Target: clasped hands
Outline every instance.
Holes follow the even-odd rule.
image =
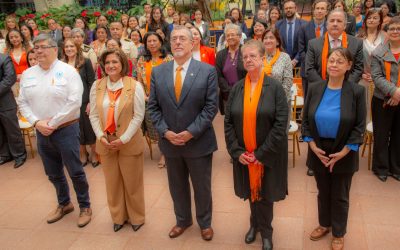
[[[47,120],[42,120],[38,121],[35,125],[35,127],[41,134],[45,136],[49,136],[54,132],[56,128],[48,125],[48,122],[51,120],[49,119]]]
[[[118,150],[123,144],[123,142],[119,139],[117,139],[111,142],[108,141],[106,137],[101,137],[100,141],[107,149],[112,150]]]
[[[189,140],[193,138],[193,136],[190,132],[186,130],[179,133],[178,134],[172,131],[168,130],[164,135],[165,138],[174,145],[178,146],[182,146],[186,144]]]
[[[332,172],[334,167],[335,163],[347,155],[350,150],[347,146],[343,147],[344,148],[340,151],[336,153],[331,154],[328,156],[326,156],[326,152],[323,150],[317,147],[314,141],[311,141],[309,144],[311,149],[317,156],[325,166],[325,167],[329,168],[329,171]]]
[[[254,154],[254,152],[250,152],[252,153],[246,151],[246,152],[241,154],[239,157],[239,162],[244,165],[248,165],[252,163],[257,164],[263,164],[257,160]]]
[[[397,106],[400,102],[400,88],[397,88],[393,95],[391,97],[386,103],[387,105],[392,106]]]

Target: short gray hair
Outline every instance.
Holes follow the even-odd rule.
[[[344,17],[344,22],[346,26],[347,24],[347,16],[346,12],[342,11],[344,10],[336,9],[334,9],[330,11],[327,17],[327,21],[331,15],[335,13],[341,13]]]
[[[242,30],[240,26],[232,23],[228,24],[225,27],[224,32],[225,36],[226,36],[227,31],[232,29],[235,30],[236,30],[237,34],[240,36],[242,36]]]
[[[174,31],[181,30],[185,30],[188,35],[189,39],[192,40],[193,40],[193,35],[190,29],[187,27],[183,25],[177,25],[179,26],[175,26],[172,31],[171,33],[171,37],[173,32],[174,34]]]
[[[41,33],[33,39],[33,43],[34,45],[39,42],[43,41],[47,41],[50,46],[54,46],[57,47],[57,43],[49,34],[43,33]]]
[[[72,36],[76,33],[80,34],[84,39],[86,36],[85,32],[83,30],[79,28],[73,28],[71,31],[71,36]]]

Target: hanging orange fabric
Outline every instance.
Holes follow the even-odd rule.
[[[329,39],[328,34],[326,31],[324,39],[324,43],[321,58],[321,75],[323,80],[326,80],[327,61],[327,59],[329,51]],[[342,46],[343,48],[347,48],[348,45],[347,40],[347,36],[345,32],[343,32],[342,35]]]
[[[163,61],[164,60],[160,58],[155,62],[154,62],[151,60],[147,62],[145,62],[145,67],[146,81],[146,85],[147,93],[150,93],[150,86],[151,76],[152,68],[157,66],[161,64]]]
[[[384,63],[386,79],[387,81],[392,82],[391,79],[391,62],[385,61]],[[398,70],[398,77],[396,85],[398,87],[400,87],[400,70]]]
[[[110,102],[107,115],[107,119],[105,128],[104,132],[106,132],[110,134],[114,134],[116,129],[116,126],[114,116],[114,112],[116,104],[116,101],[119,97],[122,91],[122,89],[120,89],[116,91],[111,91],[107,89],[108,96],[109,98],[109,102]]]
[[[147,34],[148,31],[148,23],[146,23],[145,30]]]
[[[260,77],[254,90],[253,94],[251,94],[251,87],[252,89],[250,78],[248,74],[245,79],[244,94],[244,101],[243,124],[243,134],[246,151],[252,154],[257,147],[256,132],[257,108],[261,94],[264,78],[264,73],[263,71]],[[264,174],[264,167],[262,164],[250,163],[248,166],[249,174],[249,178],[251,194],[251,200],[252,202],[260,200],[260,193],[262,182],[262,178]]]
[[[275,64],[279,57],[281,52],[280,51],[279,49],[276,49],[275,55],[273,57],[270,61],[269,63],[268,63],[265,57],[264,62],[264,67],[263,69],[266,75],[267,74],[269,76],[271,75],[273,66]]]
[[[317,39],[318,38],[321,36],[321,30],[320,26],[317,26],[315,34]]]

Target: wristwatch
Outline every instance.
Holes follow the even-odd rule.
[[[36,120],[33,124],[34,129],[36,126],[36,124],[41,120]]]

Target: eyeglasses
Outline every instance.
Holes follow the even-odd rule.
[[[243,61],[247,61],[249,59],[253,61],[257,59],[259,56],[257,55],[252,54],[250,55],[247,56],[247,55],[243,57]]]
[[[393,32],[400,32],[400,27],[391,27],[393,28],[389,28],[388,31]]]
[[[36,46],[32,49],[37,50],[42,50],[50,48],[53,48],[57,46],[46,45],[48,46],[42,45],[44,46]]]

